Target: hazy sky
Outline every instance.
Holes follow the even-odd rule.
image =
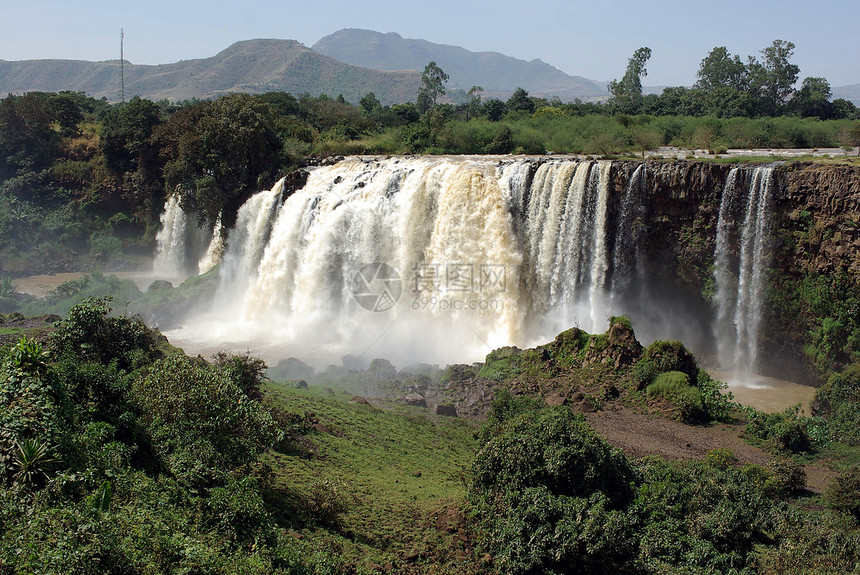
[[[746,60],[776,39],[792,41],[796,46],[793,62],[801,67],[800,77],[825,76],[833,87],[860,83],[860,58],[857,39],[860,32],[860,3],[856,0],[805,1],[795,0],[677,0],[528,1],[492,0],[428,0],[418,3],[407,0],[293,0],[231,1],[151,0],[146,2],[95,0],[0,0],[0,59],[13,60],[48,58],[92,60],[118,59],[120,28],[125,30],[125,58],[135,64],[158,64],[212,56],[236,41],[257,38],[295,39],[309,47],[322,37],[343,28],[363,28],[463,47],[473,51],[495,51],[524,60],[540,59],[568,73],[604,81],[622,77],[629,56],[642,45],[653,49],[644,85],[690,85],[695,81],[699,63],[714,46],[722,46]]]

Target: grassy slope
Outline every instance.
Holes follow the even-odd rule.
[[[463,506],[465,495],[465,478],[478,447],[475,435],[480,423],[472,420],[431,416],[421,409],[390,405],[383,408],[349,403],[350,394],[325,394],[315,387],[310,390],[293,389],[279,384],[270,384],[264,390],[269,401],[292,413],[302,415],[312,412],[320,427],[309,434],[311,455],[274,453],[265,460],[274,470],[274,488],[283,498],[278,504],[285,513],[291,509],[290,499],[309,497],[309,487],[324,481],[344,495],[348,508],[337,526],[327,529],[306,527],[299,536],[312,549],[332,550],[357,571],[373,572],[373,562],[381,566],[389,563],[401,570],[414,563],[424,573],[466,572],[461,561],[468,556],[456,534],[436,527],[438,517]]]

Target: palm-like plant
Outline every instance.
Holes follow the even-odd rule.
[[[15,293],[17,286],[13,282],[11,277],[5,275],[0,277],[0,298],[6,298],[11,297]]]
[[[22,337],[11,351],[10,356],[13,366],[26,373],[37,376],[41,376],[47,371],[48,365],[48,353],[43,349],[42,345],[35,340]]]
[[[51,455],[48,445],[36,439],[26,439],[22,442],[17,442],[13,455],[13,465],[17,470],[13,479],[18,483],[31,486],[47,476],[47,472],[58,460]]]

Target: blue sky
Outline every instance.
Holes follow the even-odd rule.
[[[622,77],[629,56],[642,45],[653,49],[645,85],[689,85],[695,81],[698,64],[715,45],[741,56],[756,55],[776,38],[792,41],[796,46],[793,62],[801,67],[800,77],[825,76],[833,87],[860,83],[860,59],[857,36],[860,31],[860,4],[857,0],[805,1],[791,0],[631,1],[627,0],[514,2],[507,0],[439,0],[416,3],[408,0],[234,1],[153,0],[145,2],[120,2],[104,0],[0,0],[0,59],[13,60],[44,58],[103,60],[118,58],[120,28],[125,30],[125,58],[135,64],[157,64],[211,56],[236,41],[257,38],[296,39],[309,47],[322,37],[343,28],[364,28],[463,47],[475,51],[495,51],[526,60],[538,58],[568,73],[604,81]]]

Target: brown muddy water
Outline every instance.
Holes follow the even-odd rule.
[[[715,369],[706,369],[712,378],[727,383],[728,387],[727,391],[731,392],[736,402],[770,413],[783,411],[787,408],[800,404],[805,415],[810,415],[809,406],[817,388],[788,381],[755,374],[751,375],[737,374],[731,371]]]

